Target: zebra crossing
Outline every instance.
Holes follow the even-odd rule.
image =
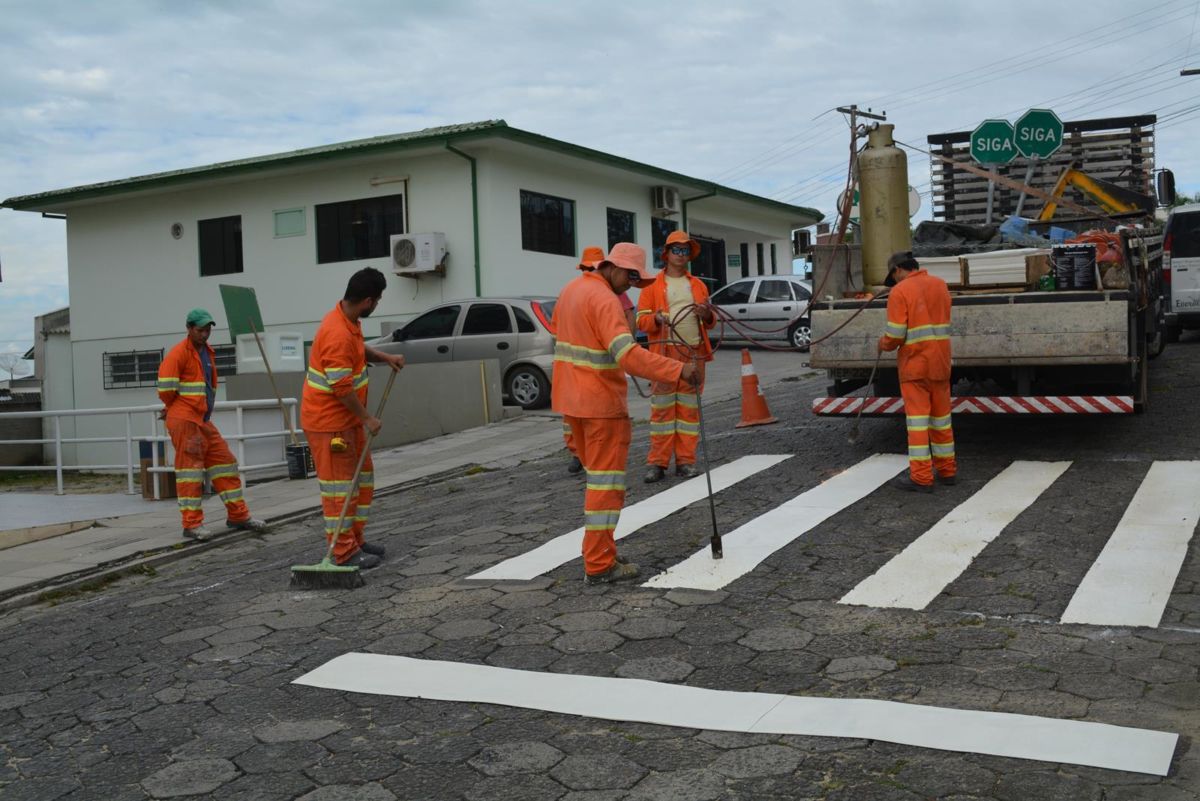
[[[1061,622],[1111,626],[1159,626],[1200,520],[1200,461],[1155,461],[1142,479],[1121,518],[1078,585],[1061,616]],[[1070,481],[1071,461],[1014,461],[945,515],[835,601],[845,605],[923,610],[966,573],[987,546],[1004,538],[1006,528],[1059,482]],[[907,468],[907,457],[895,454],[875,454],[723,535],[726,558],[714,561],[705,547],[644,582],[643,587],[719,590],[751,572],[770,557],[852,506],[877,503],[892,504],[896,500],[875,490]],[[573,530],[528,552],[475,574],[471,579],[531,579],[578,558],[582,529]],[[661,492],[624,510],[616,537],[625,537],[705,498],[703,476]],[[748,456],[713,470],[713,488],[717,493],[789,458],[785,455]]]

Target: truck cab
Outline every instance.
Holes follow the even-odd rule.
[[[1200,328],[1200,203],[1177,207],[1170,212],[1164,230],[1163,255],[1163,286],[1166,311],[1166,337],[1169,342],[1177,341],[1183,329]]]

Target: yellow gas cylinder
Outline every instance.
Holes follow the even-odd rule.
[[[868,145],[858,156],[858,172],[860,188],[860,221],[862,236],[862,256],[864,280],[867,287],[882,285],[886,279],[888,259],[894,252],[911,250],[908,202],[907,157],[894,143],[893,134],[894,125],[880,124],[868,134]]]

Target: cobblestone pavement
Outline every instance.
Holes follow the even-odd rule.
[[[930,496],[908,497],[884,488],[836,515],[720,592],[584,586],[578,560],[531,582],[480,583],[464,577],[581,525],[582,487],[559,457],[462,477],[379,500],[371,527],[390,550],[384,566],[367,574],[367,587],[349,592],[289,592],[288,566],[318,559],[320,518],[179,563],[159,572],[0,617],[5,659],[0,667],[0,793],[3,800],[208,798],[306,801],[424,799],[607,801],[611,799],[806,799],[891,801],[927,799],[1174,801],[1200,798],[1200,682],[1200,549],[1195,537],[1160,626],[1134,629],[1058,624],[1058,617],[1154,460],[1197,458],[1200,435],[1193,408],[1200,377],[1200,341],[1191,335],[1155,363],[1151,414],[1129,419],[955,420],[963,480]],[[594,720],[521,709],[335,692],[290,684],[299,675],[351,650],[564,673],[642,678],[716,689],[884,699],[970,709],[1025,713],[1171,731],[1182,734],[1169,777],[907,747],[869,740],[738,734]],[[839,606],[840,597],[1015,459],[1074,460],[1067,472],[924,611]],[[705,409],[714,462],[750,453],[795,453],[795,457],[720,494],[717,509],[723,531],[731,530],[875,452],[901,453],[905,437],[898,421],[867,420],[858,445],[847,444],[848,422],[817,419],[807,412],[814,384],[779,383],[766,394],[779,425],[735,431],[736,402]],[[682,560],[708,541],[708,509],[700,503],[622,540],[622,552],[653,574]],[[652,494],[636,480],[648,435],[638,427],[631,462],[630,504]]]

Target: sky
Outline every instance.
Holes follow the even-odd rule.
[[[985,118],[1015,119],[1029,107],[1052,108],[1065,120],[1157,112],[1156,163],[1173,169],[1180,191],[1200,192],[1200,76],[1180,77],[1182,67],[1200,67],[1196,27],[1200,0],[1011,0],[1000,5],[972,0],[792,2],[617,0],[479,0],[278,0],[105,0],[0,0],[0,198],[440,125],[503,118],[509,125],[831,214],[844,179],[850,137],[839,104],[886,111],[898,140],[922,147],[929,134],[972,129]],[[31,347],[34,316],[68,304],[65,222],[0,208],[0,353]],[[928,191],[928,157],[910,152],[909,184]]]

